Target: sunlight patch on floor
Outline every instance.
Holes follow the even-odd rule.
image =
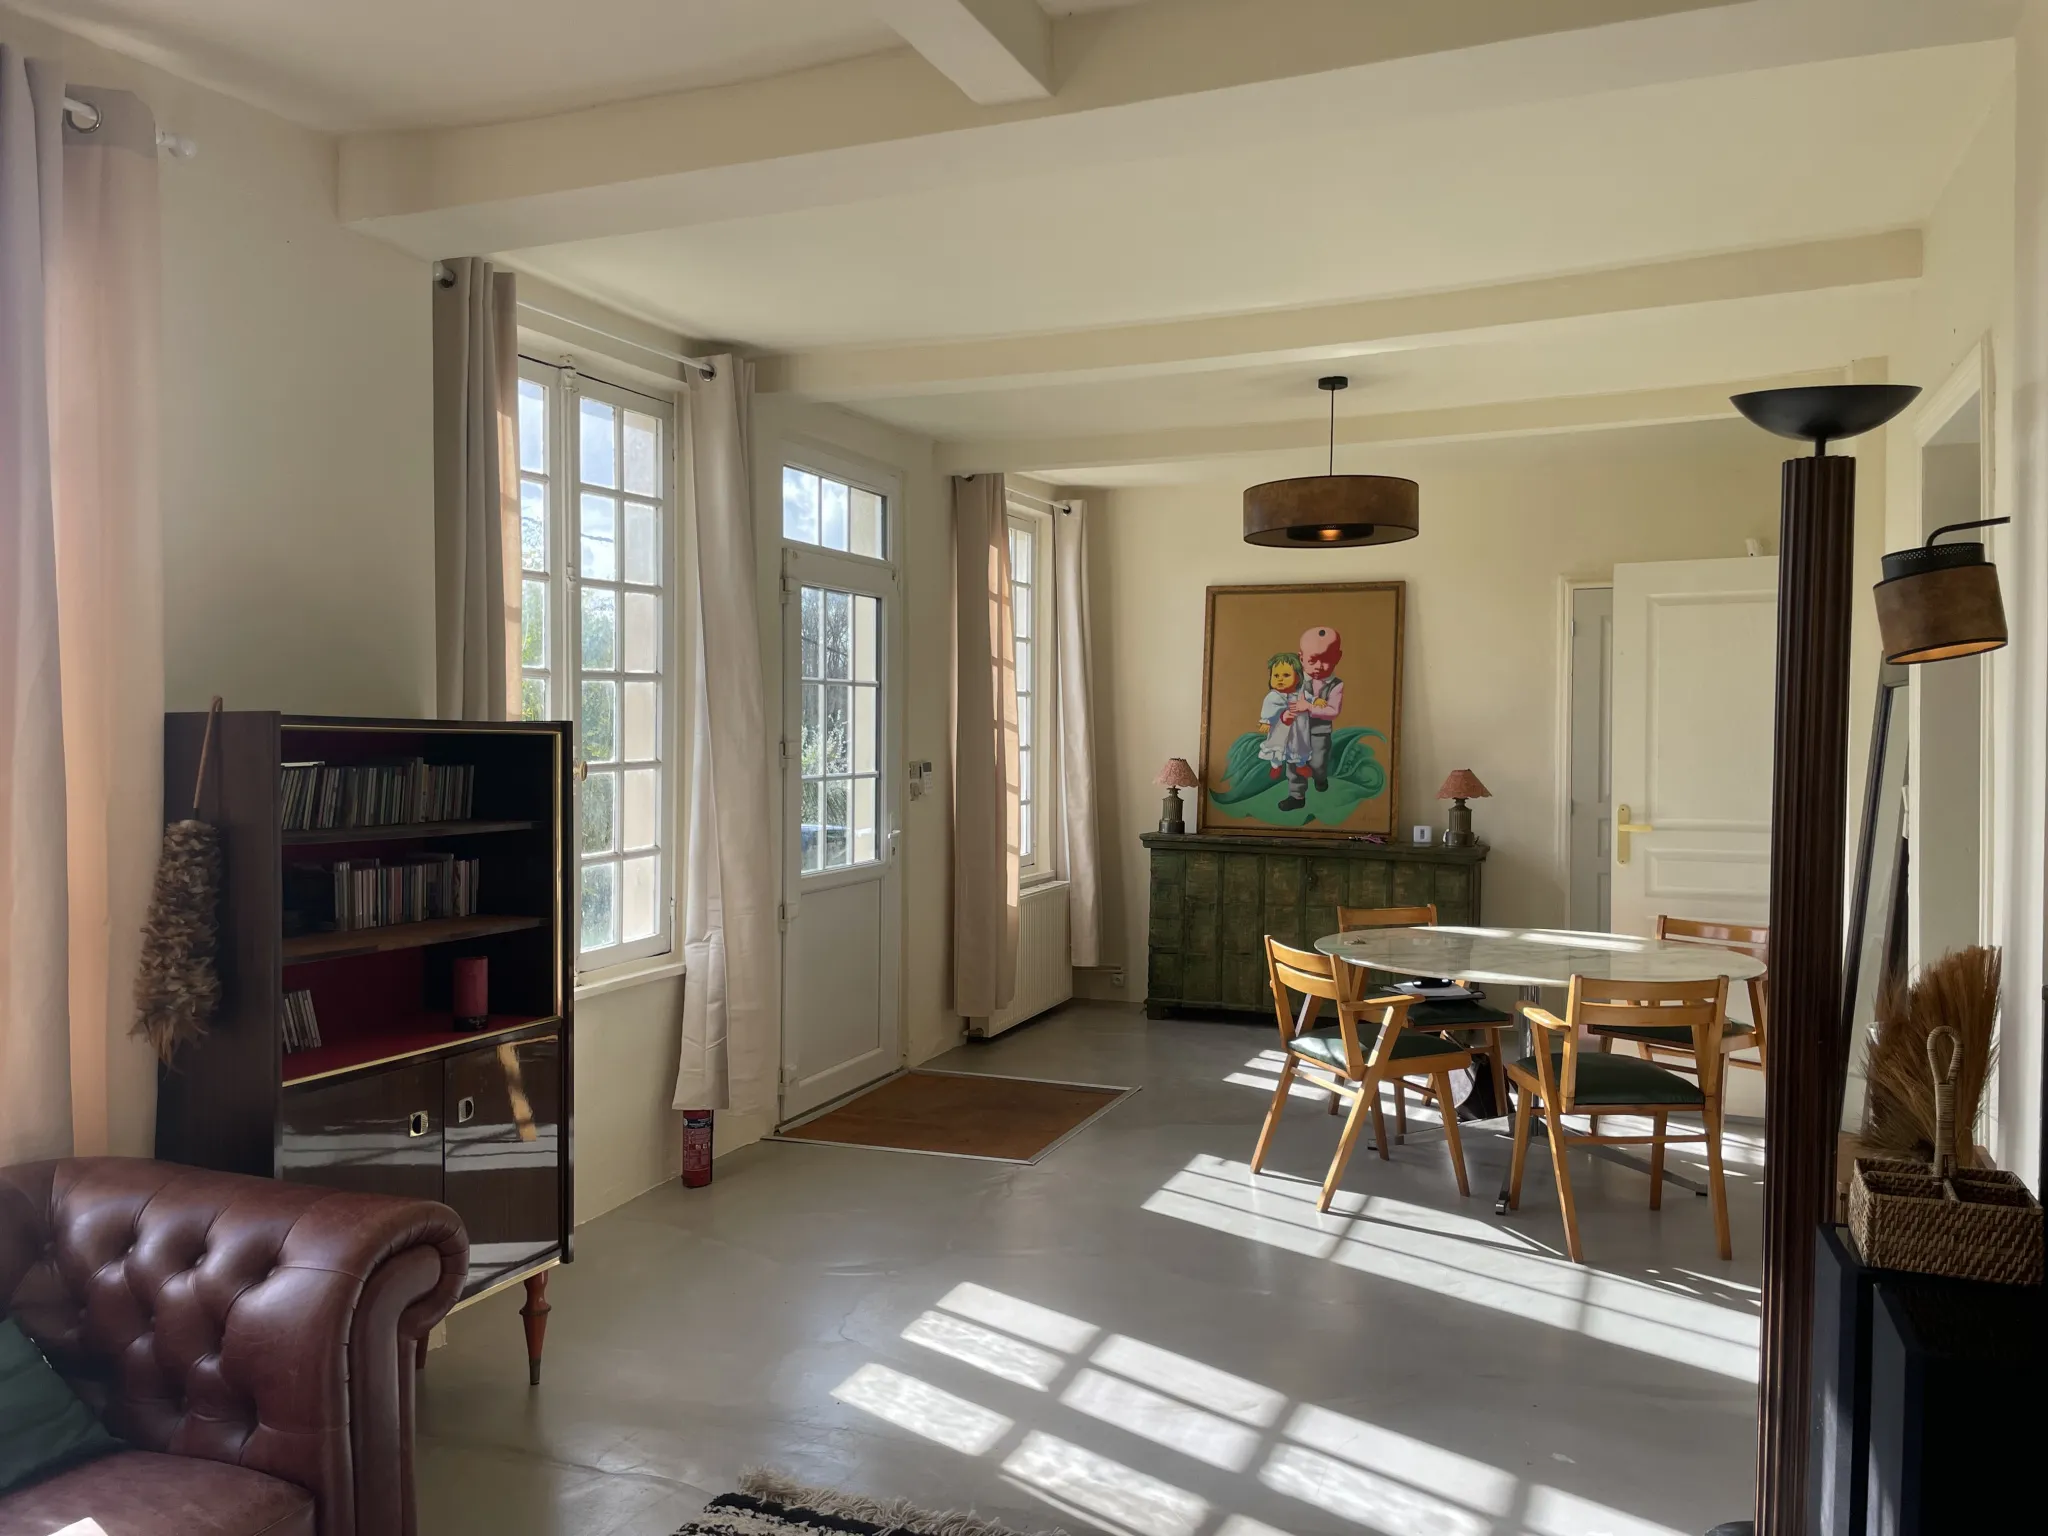
[[[876,1363],[866,1364],[832,1391],[835,1398],[922,1437],[969,1455],[981,1455],[994,1447],[1012,1427],[1011,1419],[924,1382]]]

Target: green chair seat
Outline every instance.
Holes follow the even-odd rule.
[[[1592,1032],[1598,1035],[1621,1040],[1640,1040],[1690,1049],[1693,1044],[1693,1031],[1687,1026],[1593,1027]],[[1729,1019],[1724,1022],[1723,1039],[1753,1034],[1753,1025],[1744,1021]]]
[[[1696,1082],[1634,1056],[1604,1055],[1582,1048],[1578,1054],[1577,1073],[1573,1104],[1576,1111],[1606,1105],[1639,1105],[1694,1107],[1704,1104],[1703,1094]],[[1551,1051],[1551,1067],[1554,1079],[1562,1083],[1563,1051],[1560,1045]],[[1516,1068],[1533,1078],[1539,1077],[1535,1058],[1531,1055],[1516,1062]]]
[[[1512,1022],[1512,1015],[1506,1011],[1492,1007],[1480,1000],[1440,1000],[1419,1002],[1409,1010],[1410,1027],[1435,1030],[1503,1025]]]
[[[1290,1043],[1290,1049],[1296,1054],[1314,1063],[1342,1072],[1349,1071],[1343,1041],[1339,1031],[1330,1029],[1297,1036]],[[1396,1040],[1393,1055],[1395,1061],[1441,1056],[1463,1050],[1458,1045],[1434,1034],[1421,1034],[1405,1029]]]

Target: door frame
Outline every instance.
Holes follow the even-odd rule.
[[[774,463],[778,612],[776,674],[778,737],[782,745],[777,803],[779,848],[777,1125],[792,1118],[786,1102],[793,1075],[787,977],[792,928],[802,903],[801,838],[793,833],[800,810],[800,759],[801,698],[789,689],[790,644],[802,617],[795,597],[808,569],[811,584],[830,584],[836,577],[883,600],[879,761],[878,838],[884,850],[881,877],[883,927],[894,927],[894,940],[878,957],[886,1067],[872,1080],[877,1082],[906,1065],[907,1039],[904,981],[905,925],[903,744],[905,727],[906,621],[902,568],[904,511],[903,478],[895,470],[816,441],[792,436],[777,443]],[[779,482],[785,465],[826,475],[885,497],[885,559],[878,560],[782,539]],[[860,868],[810,877],[812,891],[877,879]],[[814,1114],[833,1100],[798,1111],[798,1116]]]
[[[1571,871],[1571,787],[1573,675],[1573,612],[1576,593],[1581,589],[1614,587],[1612,572],[1600,577],[1560,577],[1557,581],[1557,605],[1554,635],[1556,690],[1554,734],[1554,867],[1560,887],[1566,894],[1568,924]]]

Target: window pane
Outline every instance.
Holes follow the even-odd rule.
[[[659,770],[649,768],[627,770],[624,775],[622,827],[622,847],[631,850],[656,847],[659,840]]]
[[[853,782],[853,860],[857,863],[871,863],[877,859],[878,826],[877,821],[877,782],[873,779],[858,779]]]
[[[848,780],[834,779],[825,783],[825,867],[830,868],[846,867],[850,861],[849,821],[850,815]]]
[[[617,579],[616,537],[617,502],[610,497],[585,493],[581,499],[581,574],[588,579],[609,581]]]
[[[1034,711],[1029,708],[1028,701],[1022,701],[1023,707],[1019,708],[1017,724],[1020,749],[1028,751],[1034,744]]]
[[[546,487],[538,482],[524,479],[521,483],[521,548],[523,569],[543,573],[547,568],[547,545]]]
[[[658,463],[659,425],[655,418],[628,409],[624,414],[623,430],[624,442],[624,477],[626,490],[649,495],[658,495],[661,489]]]
[[[1019,748],[1019,791],[1021,799],[1028,801],[1033,800],[1032,753],[1028,748]]]
[[[586,854],[611,852],[616,848],[615,824],[617,776],[613,774],[592,772],[582,785],[581,804],[581,851]]]
[[[615,487],[619,484],[614,437],[617,412],[608,404],[587,397],[581,400],[579,477],[586,483]]]
[[[824,688],[824,745],[823,771],[832,774],[843,774],[851,771],[851,720],[850,687],[844,684],[826,684]]]
[[[1031,563],[1030,559],[1031,537],[1029,533],[1012,525],[1008,531],[1010,576],[1013,583],[1028,583],[1031,578]]]
[[[624,686],[623,736],[624,758],[631,761],[647,761],[660,756],[657,746],[659,717],[658,685],[651,681],[629,681]]]
[[[1033,688],[1033,642],[1020,639],[1014,643],[1014,667],[1017,692],[1022,696],[1030,693]]]
[[[586,950],[607,947],[617,942],[617,903],[618,865],[608,862],[584,866],[582,874],[581,909],[581,947]]]
[[[833,679],[850,678],[852,661],[852,633],[851,596],[845,592],[827,591],[825,595],[824,616],[824,676]]]
[[[614,670],[617,665],[617,594],[609,589],[585,587],[582,592],[581,655],[583,668],[590,670]]]
[[[625,576],[626,581],[647,585],[660,585],[659,524],[657,510],[651,506],[628,502],[625,508]]]
[[[624,594],[623,635],[623,669],[629,672],[657,672],[660,668],[660,598],[652,593],[629,592]]]
[[[528,580],[522,583],[521,600],[521,664],[526,667],[546,668],[549,662],[546,631],[548,587],[545,582]]]
[[[1032,806],[1022,805],[1020,809],[1020,832],[1019,847],[1020,857],[1028,860],[1035,857],[1034,819]]]
[[[615,715],[617,685],[609,681],[584,681],[581,688],[583,753],[585,760],[593,763],[614,761],[617,756],[617,739]]]
[[[800,752],[800,771],[805,778],[813,778],[822,774],[824,747],[822,736],[822,686],[811,682],[803,686],[803,699]]]
[[[872,682],[878,681],[879,601],[871,597],[857,596],[854,600],[854,653],[853,674],[854,680]]]
[[[521,720],[538,721],[547,719],[547,679],[525,675],[521,680]]]
[[[854,487],[851,492],[849,547],[853,553],[885,559],[882,497]]]
[[[820,514],[821,530],[820,542],[827,548],[844,551],[848,548],[848,487],[842,483],[825,479],[821,484]]]
[[[854,772],[871,773],[877,770],[878,719],[878,690],[873,688],[855,688],[852,692],[853,714],[853,748],[852,767]]]
[[[822,676],[822,662],[820,648],[823,626],[824,595],[821,589],[805,586],[801,592],[801,632],[802,650],[801,659],[802,675],[808,679]]]
[[[818,480],[816,476],[785,466],[783,473],[784,535],[787,539],[814,544],[818,542]]]
[[[652,936],[658,930],[659,878],[658,860],[651,858],[627,860],[623,867],[623,892],[622,939],[628,942]]]
[[[538,381],[522,378],[519,383],[519,462],[522,470],[545,473],[547,468],[547,425],[548,395],[546,387]]]
[[[1034,629],[1033,605],[1029,599],[1029,593],[1021,592],[1013,593],[1013,625],[1014,635],[1020,639],[1027,639],[1032,636]]]
[[[801,789],[800,831],[801,835],[801,869],[813,873],[822,867],[823,840],[820,821],[822,788],[817,782],[805,782]]]

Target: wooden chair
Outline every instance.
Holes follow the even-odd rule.
[[[1493,1007],[1481,1000],[1433,999],[1419,1000],[1409,1015],[1409,1027],[1437,1030],[1470,1030],[1484,1032],[1484,1044],[1479,1047],[1488,1058],[1496,1111],[1502,1116],[1510,1112],[1500,1033],[1514,1025],[1514,1014]],[[1375,908],[1336,907],[1339,932],[1373,928],[1437,926],[1437,910],[1434,903],[1414,906]],[[1405,1091],[1396,1084],[1396,1141],[1405,1139]],[[1337,1108],[1333,1099],[1331,1113]]]
[[[1250,1162],[1253,1173],[1260,1170],[1297,1074],[1349,1101],[1352,1105],[1316,1206],[1327,1212],[1368,1112],[1372,1115],[1378,1155],[1387,1161],[1388,1150],[1378,1098],[1381,1083],[1421,1076],[1441,1111],[1459,1192],[1470,1193],[1448,1073],[1472,1066],[1472,1053],[1437,1033],[1410,1029],[1408,1020],[1415,1000],[1404,995],[1364,997],[1365,969],[1316,952],[1293,949],[1268,936],[1266,944],[1270,980],[1284,1054],[1279,1083]],[[1324,1001],[1335,1006],[1336,1030],[1312,1028]],[[1291,1003],[1290,992],[1306,999],[1298,1018]]]
[[[1763,926],[1658,916],[1656,932],[1657,939],[1743,952],[1768,963],[1768,928]],[[1764,1073],[1766,1066],[1768,976],[1768,972],[1747,981],[1754,1023],[1726,1019],[1720,1041],[1720,1051],[1725,1065]],[[1643,1029],[1596,1027],[1600,1051],[1607,1052],[1616,1039],[1631,1042],[1642,1057],[1681,1072],[1697,1074],[1691,1035],[1679,1027],[1658,1025]],[[1733,1054],[1752,1045],[1756,1051],[1755,1059]]]
[[[1518,1210],[1533,1113],[1540,1102],[1552,1155],[1569,1256],[1575,1263],[1583,1260],[1566,1152],[1573,1145],[1651,1145],[1650,1209],[1661,1208],[1665,1146],[1672,1142],[1706,1142],[1710,1197],[1720,1258],[1732,1257],[1721,1153],[1723,1055],[1718,1048],[1725,1022],[1726,978],[1692,982],[1617,981],[1573,976],[1564,1020],[1537,1006],[1524,1004],[1538,1050],[1507,1069],[1519,1088],[1509,1191],[1509,1208]],[[1582,1050],[1581,1030],[1685,1030],[1693,1041],[1697,1081],[1645,1059]],[[1566,1131],[1564,1116],[1580,1114],[1650,1116],[1651,1134],[1577,1134]],[[1669,1134],[1668,1118],[1675,1111],[1698,1111],[1705,1123],[1702,1134]]]

